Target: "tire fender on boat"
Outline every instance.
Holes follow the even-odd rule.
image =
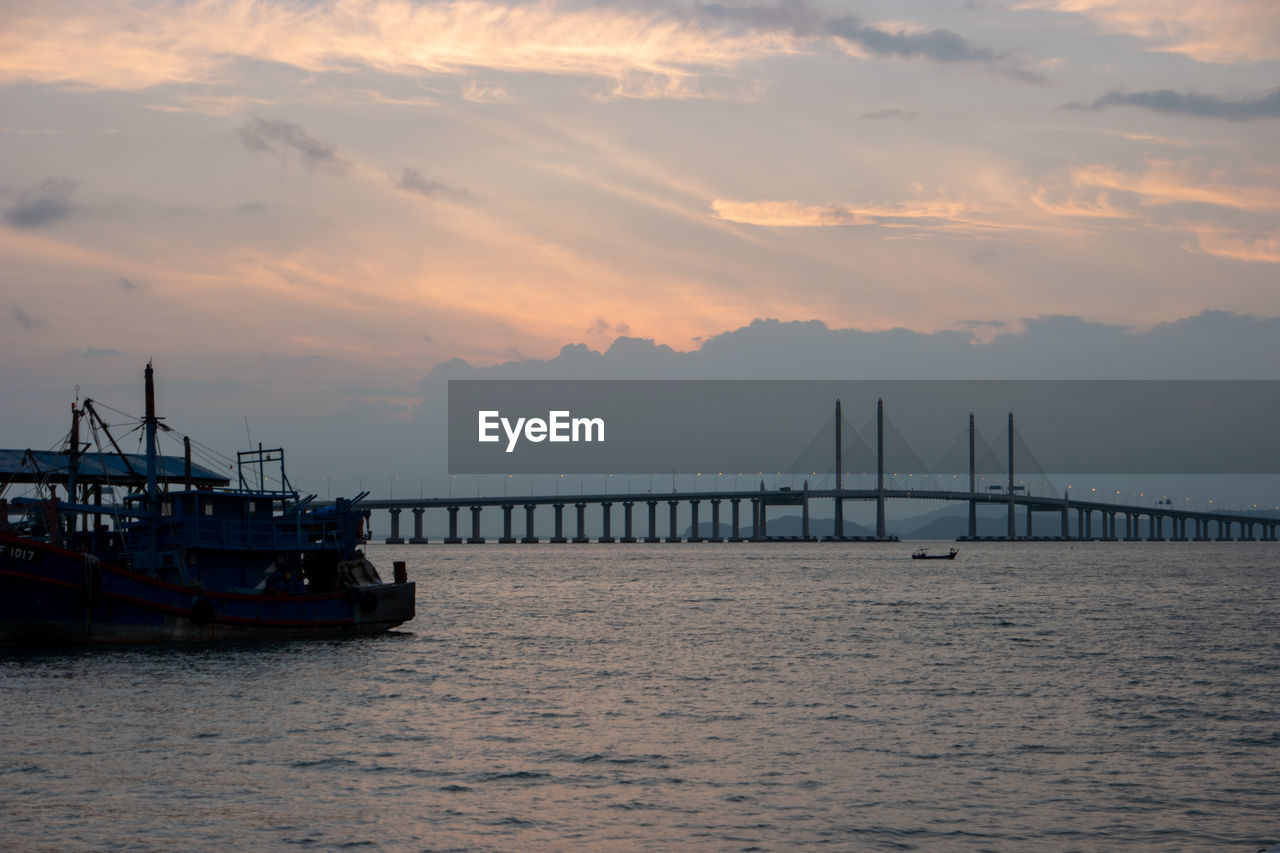
[[[101,592],[103,580],[99,559],[94,554],[84,553],[84,586],[87,597],[91,600]]]
[[[376,592],[372,590],[365,590],[361,595],[359,601],[359,607],[362,613],[372,613],[377,610],[379,603],[379,598]]]
[[[216,617],[216,610],[213,604],[208,598],[202,597],[196,599],[191,608],[190,617],[196,624],[207,624],[213,621]]]

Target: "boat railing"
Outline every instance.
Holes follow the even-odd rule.
[[[181,543],[183,547],[199,549],[305,551],[332,548],[355,536],[350,524],[341,519],[322,521],[310,521],[300,524],[297,519],[277,516],[269,520],[253,521],[221,519],[201,519],[191,518],[167,528],[162,536],[162,543]],[[146,538],[141,528],[126,533],[126,540],[134,547],[143,547]]]

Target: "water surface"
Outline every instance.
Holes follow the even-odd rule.
[[[805,850],[1256,850],[1280,839],[1280,547],[1273,543],[970,544],[955,562],[911,562],[911,545],[799,544],[372,546],[369,554],[388,574],[392,559],[406,559],[418,587],[418,618],[399,632],[376,638],[227,647],[124,648],[0,653],[0,820],[7,849],[26,850]]]

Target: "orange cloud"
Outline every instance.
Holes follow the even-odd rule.
[[[1269,212],[1280,210],[1280,188],[1258,184],[1244,186],[1225,183],[1213,175],[1201,176],[1194,163],[1152,160],[1144,171],[1133,173],[1102,165],[1087,165],[1078,167],[1072,171],[1072,182],[1075,186],[1129,192],[1140,196],[1143,204],[1154,205],[1197,203],[1255,212]]]
[[[209,0],[195,4],[163,0],[130,4],[119,0],[85,5],[54,1],[12,12],[0,36],[0,83],[24,80],[98,88],[136,90],[164,83],[217,83],[231,76],[236,59],[278,62],[313,72],[343,72],[355,66],[400,74],[463,74],[479,69],[577,75],[612,80],[615,95],[643,97],[687,97],[697,95],[699,75],[720,71],[752,58],[790,51],[794,37],[783,33],[739,32],[711,29],[655,11],[601,7],[563,9],[550,0],[526,4],[466,0],[424,5],[398,0],[329,0],[313,4],[270,4],[253,0]]]
[[[1208,226],[1199,226],[1192,229],[1199,248],[1207,254],[1239,260],[1255,262],[1280,263],[1280,235],[1257,237]]]
[[[742,202],[716,199],[710,205],[718,218],[732,222],[766,227],[805,228],[843,226],[866,226],[987,230],[1011,227],[995,221],[978,219],[979,210],[965,202],[942,200],[916,202],[893,206],[850,205],[846,204],[812,205],[796,201],[778,201],[762,200]]]
[[[1280,59],[1280,7],[1272,0],[1181,0],[1175,3],[1164,0],[1029,0],[1016,7],[1022,9],[1045,9],[1082,15],[1092,20],[1106,31],[1134,36],[1152,44],[1155,50],[1182,54],[1203,62],[1226,63]]]

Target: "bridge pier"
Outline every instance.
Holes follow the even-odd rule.
[[[763,496],[759,500],[759,532],[758,539],[763,540],[768,539],[767,528],[767,501]]]
[[[472,535],[467,540],[467,544],[483,544],[486,540],[481,536],[480,525],[481,512],[483,507],[479,505],[474,505],[470,507],[472,515]]]
[[[525,544],[532,544],[540,542],[535,532],[535,512],[537,505],[531,503],[523,505],[526,514],[525,525],[525,535],[520,541]]]
[[[1170,523],[1171,531],[1170,541],[1187,541],[1186,532],[1186,517],[1170,516]]]
[[[1264,534],[1261,541],[1277,542],[1277,524],[1273,523],[1264,523]]]
[[[554,517],[554,535],[549,541],[556,544],[562,544],[567,542],[564,532],[563,519],[563,511],[565,507],[565,503],[553,503]]]
[[[601,502],[602,516],[602,535],[597,541],[601,543],[614,543],[615,541],[611,534],[611,514],[612,502],[608,501]]]
[[[423,507],[413,508],[414,520],[414,536],[409,540],[411,544],[427,544],[428,540],[423,533],[423,517],[425,510]]]
[[[586,503],[581,501],[574,504],[577,514],[577,534],[572,541],[574,543],[588,543],[589,540],[585,534],[585,511]]]
[[[1231,530],[1232,522],[1228,521],[1218,520],[1218,534],[1217,541],[1232,541]]]
[[[459,506],[454,505],[446,508],[449,515],[449,532],[444,541],[445,544],[461,544],[462,541],[458,534],[458,518]]]
[[[760,530],[760,499],[756,497],[751,497],[752,511],[752,540],[758,540],[762,538]]]
[[[1255,541],[1254,530],[1254,524],[1250,522],[1244,522],[1240,522],[1241,532],[1239,539],[1239,541]]]
[[[1030,539],[1034,538],[1033,525],[1033,511],[1032,507],[1029,503],[1026,507],[1026,538]]]
[[[1125,512],[1126,532],[1125,541],[1140,541],[1140,536],[1138,530],[1140,517],[1137,513]]]
[[[689,501],[691,509],[691,523],[690,534],[687,540],[690,544],[703,541],[699,527],[699,508],[700,500],[696,499],[692,499]]]
[[[619,540],[623,543],[635,543],[636,539],[633,534],[633,513],[634,501],[630,500],[623,501],[624,513],[624,536]]]
[[[678,500],[673,499],[668,500],[669,508],[669,534],[665,541],[668,543],[678,543],[682,541],[677,525],[677,518]]]
[[[390,534],[385,541],[386,544],[404,544],[404,539],[400,536],[399,527],[399,519],[401,510],[397,508],[393,508],[389,510],[390,520]]]
[[[721,534],[720,523],[720,510],[721,498],[714,498],[710,500],[712,511],[711,537],[707,537],[706,541],[717,543],[725,541]]]
[[[810,529],[810,518],[808,492],[808,481],[806,479],[802,495],[802,525],[801,538],[805,541],[811,540]]]
[[[656,543],[661,541],[657,533],[657,527],[656,514],[658,501],[650,499],[646,501],[648,508],[648,535],[644,541],[648,543]]]
[[[500,544],[514,544],[516,541],[512,534],[512,512],[515,506],[511,504],[503,504],[501,508],[503,512],[503,534],[499,541]]]
[[[734,542],[738,542],[742,541],[740,526],[740,498],[730,498],[731,506],[731,535],[729,541]]]

